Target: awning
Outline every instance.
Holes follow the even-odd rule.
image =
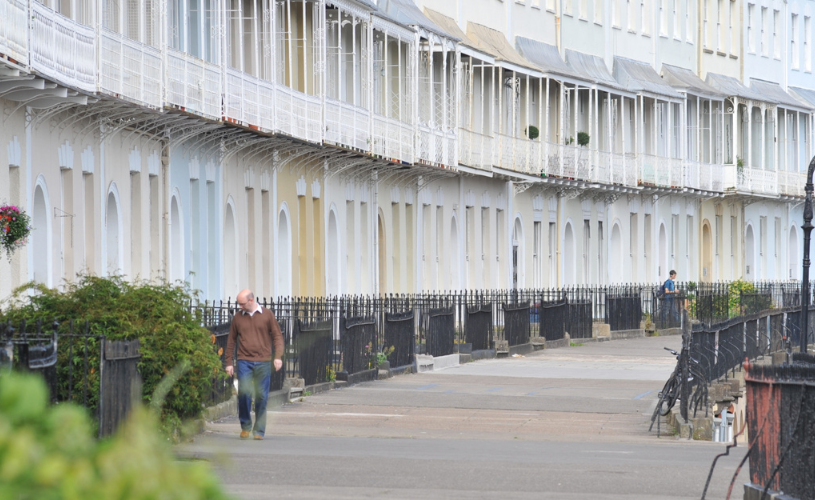
[[[755,100],[768,102],[767,98],[744,86],[740,81],[735,78],[715,73],[708,73],[706,83],[707,83],[729,97],[737,97],[745,99]]]
[[[683,96],[665,82],[649,64],[620,57],[614,57],[614,75],[617,81],[628,90],[634,92],[643,92],[655,94],[670,98],[681,99]]]
[[[604,60],[600,57],[572,50],[566,49],[566,62],[572,71],[580,75],[582,79],[598,84],[618,89],[625,90],[612,76],[607,67]]]
[[[434,23],[447,33],[459,41],[459,45],[471,48],[490,56],[494,58],[495,54],[485,52],[469,39],[454,19],[431,9],[425,8],[424,11],[425,15]]]
[[[518,51],[523,57],[533,63],[545,73],[550,74],[564,76],[582,80],[584,77],[567,65],[561,58],[556,46],[527,38],[517,37],[516,40]]]
[[[798,97],[802,102],[810,107],[815,108],[815,90],[813,90],[795,87],[790,87],[789,89],[793,95]]]
[[[711,98],[721,99],[727,96],[715,88],[701,80],[692,70],[671,65],[663,64],[662,69],[662,77],[664,81],[672,87],[680,92]]]
[[[496,62],[504,62],[517,67],[523,70],[532,70],[536,72],[540,71],[531,63],[520,55],[510,44],[502,32],[474,23],[468,22],[467,36],[471,42],[475,44],[478,49],[493,55],[494,53]],[[514,71],[517,68],[507,68]]]
[[[404,26],[414,26],[426,30],[442,37],[454,40],[458,40],[458,38],[448,33],[422,13],[422,12],[412,0],[378,0],[378,4],[377,15],[379,15]]]
[[[791,96],[778,84],[756,79],[751,79],[751,89],[760,94],[766,97],[764,100],[770,100],[782,106],[789,106],[797,108],[803,108],[810,109],[813,107]]]

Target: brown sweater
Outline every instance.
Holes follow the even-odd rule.
[[[241,310],[233,316],[227,343],[226,356],[226,366],[232,366],[236,340],[238,344],[238,352],[237,356],[238,360],[255,361],[271,361],[273,352],[275,359],[282,359],[284,348],[284,340],[278,323],[273,313],[266,307],[251,315]],[[274,351],[272,349],[272,340],[274,344]]]

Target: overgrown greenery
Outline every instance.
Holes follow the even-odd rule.
[[[187,309],[192,293],[182,287],[169,285],[131,284],[118,277],[104,278],[85,275],[75,283],[67,284],[64,292],[34,284],[27,284],[15,290],[6,310],[0,312],[0,321],[10,320],[15,326],[25,319],[29,324],[41,320],[46,325],[56,320],[59,324],[59,333],[69,333],[71,320],[75,321],[75,331],[83,329],[87,320],[92,335],[103,335],[110,340],[126,340],[139,339],[141,356],[139,370],[143,380],[143,402],[150,403],[152,395],[162,378],[175,366],[186,361],[191,367],[170,390],[163,405],[161,415],[162,430],[169,435],[176,437],[184,420],[198,417],[211,391],[213,377],[221,374],[221,362],[213,348],[211,335]],[[59,400],[67,400],[69,367],[73,365],[74,381],[73,394],[80,394],[84,381],[76,374],[84,371],[84,359],[79,348],[74,349],[72,358],[67,357],[69,350],[62,341],[58,359]],[[92,411],[96,408],[99,389],[99,373],[94,368],[89,377],[88,409]],[[89,367],[99,367],[98,341],[94,339],[91,343]]]
[[[227,498],[216,477],[205,462],[178,462],[169,447],[155,430],[155,416],[141,405],[113,438],[98,442],[93,436],[92,425],[85,410],[72,404],[48,405],[46,388],[40,376],[4,374],[0,380],[0,500],[97,500],[150,500],[160,498],[195,500],[218,500]]]

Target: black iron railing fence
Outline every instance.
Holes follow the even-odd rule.
[[[41,321],[32,326],[24,321],[15,327],[10,322],[0,323],[0,376],[11,369],[39,373],[45,379],[52,403],[69,402],[80,404],[89,409],[95,417],[100,437],[111,435],[130,413],[134,400],[140,400],[141,380],[138,371],[138,363],[140,359],[139,341],[112,341],[101,335],[92,335],[87,321],[81,328],[71,322],[67,333],[58,333],[59,324],[55,322],[48,326],[51,331],[45,330]]]

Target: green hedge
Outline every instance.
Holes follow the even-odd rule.
[[[71,404],[47,405],[47,391],[41,378],[36,376],[9,374],[0,377],[0,500],[109,500],[149,500],[162,498],[188,500],[215,500],[226,499],[218,480],[207,464],[200,462],[180,462],[175,459],[169,446],[155,429],[155,418],[141,405],[113,438],[102,441],[95,440],[86,410]]]
[[[105,336],[110,340],[140,340],[141,356],[139,370],[143,379],[143,401],[148,404],[159,381],[176,366],[185,361],[190,362],[190,368],[172,388],[164,402],[161,416],[162,430],[174,436],[184,420],[198,417],[210,394],[213,376],[222,376],[221,362],[213,347],[211,333],[200,325],[199,318],[188,311],[191,294],[186,288],[168,285],[130,284],[119,277],[105,278],[81,275],[76,283],[67,284],[64,292],[30,283],[16,290],[8,308],[0,314],[0,321],[11,320],[15,326],[24,320],[31,324],[39,320],[48,326],[55,320],[59,322],[59,333],[68,333],[70,320],[74,321],[76,330],[84,329],[85,322],[89,322],[91,334]],[[58,366],[60,385],[58,399],[66,401],[68,392],[67,377],[69,366],[73,363],[74,377],[74,394],[81,394],[83,379],[78,375],[84,371],[84,360],[80,351],[74,348],[73,359],[68,359],[67,339],[64,339],[59,349]],[[99,384],[99,348],[93,340],[89,365],[95,368],[89,379],[90,387],[88,406],[91,411],[96,408]]]

